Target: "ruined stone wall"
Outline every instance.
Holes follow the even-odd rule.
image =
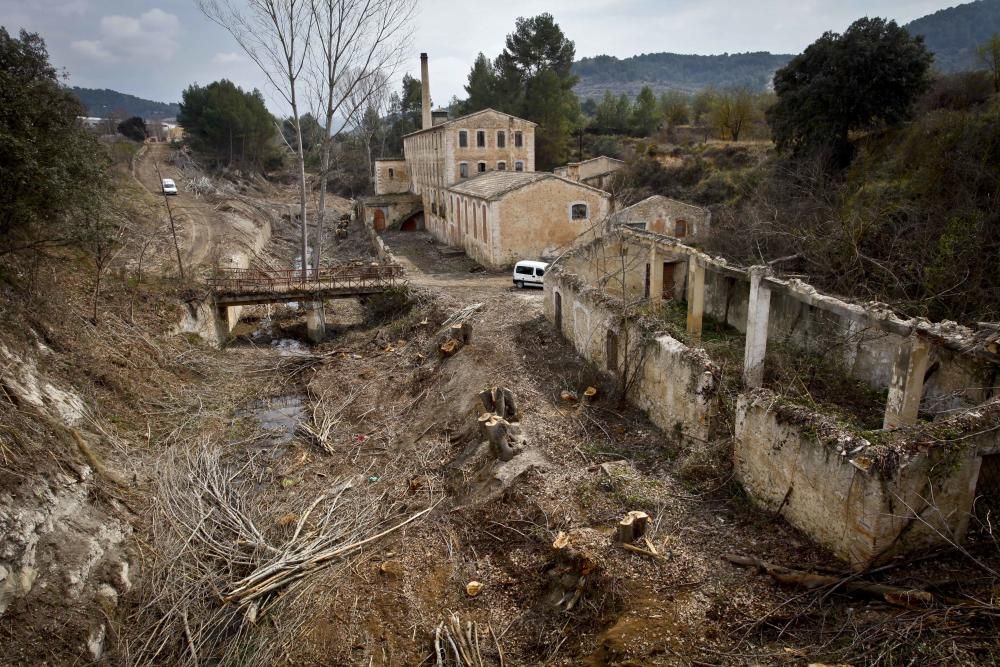
[[[388,159],[375,160],[375,195],[409,193],[411,185],[408,167],[404,159],[389,160]]]
[[[597,291],[583,287],[577,277],[558,271],[546,274],[544,308],[546,316],[574,346],[579,353],[599,369],[619,376],[623,369],[637,378],[628,398],[647,413],[651,421],[665,431],[687,435],[701,441],[708,440],[714,430],[714,418],[718,411],[718,369],[701,350],[693,350],[666,334],[651,338],[643,335],[636,326],[625,331],[621,318],[621,310]],[[615,342],[609,346],[609,335]],[[557,302],[559,314],[557,323]]]
[[[734,464],[736,477],[751,498],[769,512],[778,512],[788,521],[857,569],[892,554],[918,550],[950,541],[964,541],[973,505],[982,456],[996,451],[1000,443],[996,432],[983,428],[983,423],[1000,422],[1000,405],[984,406],[982,414],[958,418],[935,433],[950,432],[957,433],[955,443],[940,442],[940,436],[925,432],[941,425],[926,426],[891,434],[879,432],[880,441],[877,445],[836,425],[832,420],[802,407],[788,404],[766,389],[739,396],[737,407]]]
[[[615,222],[621,224],[643,223],[647,231],[683,239],[701,239],[709,232],[711,213],[706,209],[661,196],[652,196],[620,211],[615,216]]]

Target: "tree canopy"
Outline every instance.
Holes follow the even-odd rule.
[[[117,129],[118,133],[126,137],[135,141],[144,141],[147,135],[145,121],[140,116],[133,116],[118,124]]]
[[[849,133],[894,125],[910,118],[915,100],[929,87],[929,70],[932,58],[920,37],[914,37],[894,22],[878,18],[863,18],[852,24],[843,35],[827,32],[775,74],[774,81],[777,103],[768,111],[767,118],[779,149],[797,154],[828,151],[835,164],[842,166],[849,162],[852,154]]]
[[[100,149],[95,136],[84,129],[76,119],[85,113],[82,105],[72,93],[60,86],[56,70],[50,65],[44,41],[39,35],[22,30],[16,39],[0,26],[0,184],[0,236],[5,242],[0,254],[25,246],[64,242],[74,237],[80,220],[86,218],[106,189],[108,181],[106,153]]]
[[[274,119],[266,108],[263,97],[259,91],[247,92],[224,78],[203,87],[196,84],[190,86],[184,91],[178,121],[185,129],[195,149],[211,155],[230,164],[239,163],[247,167],[266,168],[279,155],[275,141],[276,129]]]

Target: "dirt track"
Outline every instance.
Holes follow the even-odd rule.
[[[211,203],[185,190],[184,175],[169,159],[173,149],[164,144],[147,144],[145,153],[137,162],[136,177],[149,192],[157,197],[161,196],[160,180],[156,171],[157,165],[163,178],[172,178],[178,185],[179,195],[170,197],[170,205],[176,222],[180,228],[178,232],[182,240],[182,256],[186,266],[195,267],[209,263],[219,240],[225,236],[224,222]]]

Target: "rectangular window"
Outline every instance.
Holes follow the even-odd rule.
[[[486,163],[484,162],[479,162],[477,166],[477,169],[479,173],[485,173],[486,171]]]
[[[394,177],[394,169],[390,168],[388,170],[388,177],[391,179],[395,178]]]
[[[468,147],[468,132],[462,129],[459,133],[459,147],[464,147],[462,148]]]
[[[523,133],[520,131],[515,131],[514,136],[514,145],[519,148],[523,146]]]
[[[500,171],[505,171],[506,169],[506,162],[504,161],[499,161],[497,164],[497,170]]]
[[[483,130],[477,130],[476,135],[476,143],[477,147],[482,148],[486,147],[486,132]]]
[[[574,220],[578,220],[587,219],[588,215],[588,208],[586,204],[573,204],[571,208],[571,218]]]
[[[505,148],[506,140],[506,136],[504,131],[497,131],[497,148]]]
[[[459,166],[459,172],[460,178],[468,178],[469,174],[468,163],[462,162]]]
[[[523,172],[524,170],[524,162],[522,161],[516,161],[515,164],[515,171],[518,172]]]
[[[528,275],[532,275],[533,268],[525,266],[519,266],[515,267],[516,274]]]

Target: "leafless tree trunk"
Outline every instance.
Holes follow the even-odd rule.
[[[301,267],[303,278],[308,276],[307,202],[304,153],[299,108],[299,95],[300,81],[309,53],[314,14],[309,0],[248,0],[241,2],[234,0],[196,0],[198,7],[210,19],[228,30],[243,50],[260,69],[291,110],[296,139],[294,149],[297,153],[301,226]]]
[[[314,252],[314,263],[318,270],[323,242],[323,224],[326,206],[326,194],[333,140],[366,106],[371,95],[383,88],[398,66],[410,39],[409,26],[415,10],[415,0],[310,0],[312,14],[317,31],[316,90],[326,133],[322,149],[317,231]]]

